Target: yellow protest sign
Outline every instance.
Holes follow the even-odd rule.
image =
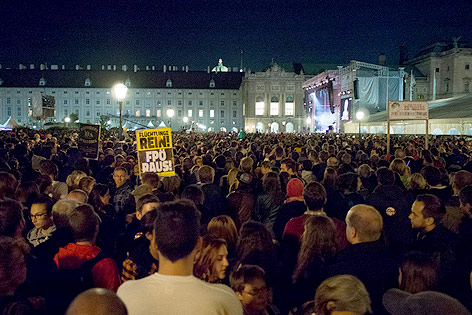
[[[175,175],[175,172],[173,160],[172,139],[170,128],[161,128],[157,129],[151,129],[137,130],[136,133],[138,153],[138,159],[140,174],[148,172],[156,173],[160,176],[171,176]]]

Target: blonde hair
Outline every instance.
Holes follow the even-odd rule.
[[[419,173],[414,173],[409,177],[408,182],[407,189],[411,190],[418,189],[423,189],[426,187],[427,183],[424,177]]]
[[[67,177],[66,182],[67,186],[68,184],[69,190],[70,191],[71,191],[75,189],[79,189],[79,183],[81,179],[87,176],[88,175],[84,172],[79,170],[75,170]]]
[[[329,278],[322,282],[316,291],[315,300],[315,312],[319,315],[329,315],[333,311],[349,311],[358,314],[372,313],[370,297],[363,283],[357,278],[351,275],[340,275]],[[334,306],[328,309],[328,302],[334,302]]]
[[[96,182],[95,178],[88,176],[87,176],[80,179],[79,182],[78,188],[84,191],[88,194],[90,194],[91,191],[96,183]]]
[[[389,167],[390,170],[397,172],[400,176],[409,175],[410,171],[410,169],[406,164],[404,161],[404,160],[396,158],[391,163]]]
[[[222,246],[226,246],[226,242],[223,238],[218,238],[210,234],[206,234],[202,239],[202,244],[200,250],[196,253],[194,266],[194,270],[193,270],[195,277],[210,283],[215,283],[219,281],[218,275],[215,268],[215,265],[219,250]]]

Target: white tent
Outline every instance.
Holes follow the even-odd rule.
[[[2,125],[0,125],[0,130],[13,130],[11,129],[15,128],[19,127],[19,124],[10,116],[6,122]]]

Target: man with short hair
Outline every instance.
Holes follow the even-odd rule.
[[[129,209],[134,201],[131,194],[132,190],[131,186],[126,182],[129,178],[128,170],[124,167],[116,167],[113,174],[113,179],[117,188],[114,190],[113,199],[113,203],[115,211],[118,216],[123,216],[127,213],[132,213],[130,212],[135,210],[133,206],[131,211],[131,209]]]
[[[382,295],[389,289],[398,286],[398,264],[390,253],[384,249],[379,240],[382,234],[383,222],[382,217],[378,211],[372,206],[363,204],[354,206],[350,209],[346,217],[346,236],[351,246],[338,254],[333,265],[329,266],[326,271],[325,277],[327,278],[335,275],[348,274],[355,276],[363,282],[371,298],[373,311],[376,314],[385,312],[382,305]]]
[[[88,194],[84,191],[80,189],[75,189],[70,192],[67,195],[66,199],[68,200],[72,200],[76,201],[79,205],[86,204],[88,201]]]
[[[290,178],[297,178],[296,172],[297,168],[297,164],[296,163],[293,159],[289,158],[288,158],[281,160],[281,168],[280,166],[281,172],[287,172],[290,176]]]
[[[439,287],[441,291],[451,295],[456,295],[457,276],[455,268],[457,259],[458,247],[458,239],[456,235],[441,224],[441,222],[445,214],[445,208],[439,198],[430,194],[424,194],[417,197],[411,208],[410,220],[412,228],[418,232],[414,243],[411,249],[438,255],[439,271],[440,280]]]
[[[221,190],[214,182],[215,171],[212,167],[207,165],[203,165],[197,172],[199,181],[201,185],[201,188],[204,194],[204,206],[209,212],[205,217],[211,218],[220,215],[227,214],[228,211],[226,205],[226,201]]]
[[[456,233],[460,232],[459,231],[459,226],[465,214],[460,207],[459,194],[460,190],[468,185],[472,185],[472,173],[465,170],[460,170],[454,175],[452,184],[453,196],[444,202],[446,209],[446,213],[444,217],[442,222],[445,227]]]
[[[159,269],[157,273],[139,280],[131,280],[124,283],[118,290],[118,295],[124,302],[130,315],[149,314],[185,314],[189,313],[198,315],[215,314],[242,314],[242,308],[235,294],[229,287],[219,284],[211,284],[198,279],[193,276],[193,265],[196,253],[201,245],[200,230],[200,214],[192,202],[184,200],[180,200],[162,204],[158,207],[151,246],[156,246],[159,258]]]

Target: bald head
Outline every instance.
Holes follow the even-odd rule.
[[[90,289],[78,295],[72,302],[66,312],[66,315],[99,315],[103,314],[118,315],[127,315],[128,313],[124,304],[114,292],[100,288],[93,288],[95,289]]]
[[[74,200],[80,204],[86,204],[88,200],[88,196],[86,192],[82,190],[78,189],[74,189],[67,195],[66,199],[69,200]]]
[[[347,227],[346,232],[348,241],[353,244],[359,243],[376,241],[380,238],[383,226],[383,222],[382,217],[378,211],[374,207],[363,204],[354,206],[350,209],[346,217],[346,223]]]

